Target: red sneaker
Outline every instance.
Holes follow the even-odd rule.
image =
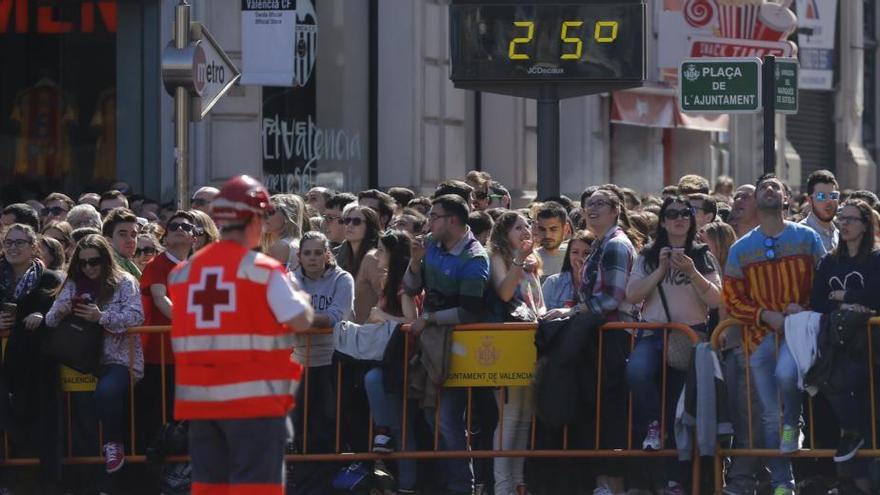
[[[119,470],[123,467],[125,459],[124,448],[123,444],[120,442],[109,442],[104,445],[103,449],[105,457],[105,465],[107,473],[113,473]]]

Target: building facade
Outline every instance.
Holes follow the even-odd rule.
[[[346,190],[403,185],[427,193],[440,181],[476,169],[488,171],[523,201],[534,196],[537,180],[537,115],[535,101],[455,89],[449,79],[448,0],[298,0],[298,28],[317,44],[298,47],[308,63],[295,87],[235,86],[203,122],[191,124],[191,186],[217,183],[239,172],[261,176],[274,191],[301,192],[316,184]],[[172,200],[174,189],[173,101],[161,84],[161,53],[170,38],[176,0],[19,0],[0,3],[0,53],[6,69],[0,75],[0,173],[7,178],[3,201],[61,187],[72,192],[105,187],[118,177],[151,197]],[[652,193],[688,172],[713,178],[726,173],[740,182],[752,181],[762,168],[762,124],[760,116],[711,117],[681,115],[664,67],[670,3],[684,8],[689,2],[648,1],[648,84],[638,90],[575,98],[561,102],[560,149],[562,193],[577,196],[586,185],[612,182]],[[797,186],[812,169],[829,168],[837,173],[844,187],[874,189],[877,185],[875,160],[879,141],[877,29],[880,13],[871,0],[835,2],[832,86],[826,90],[802,90],[799,115],[777,117],[778,171]],[[193,19],[202,21],[237,65],[242,66],[241,0],[192,0]]]

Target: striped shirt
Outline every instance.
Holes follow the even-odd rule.
[[[757,346],[771,330],[760,321],[761,310],[783,312],[788,305],[794,303],[806,308],[809,303],[816,267],[824,252],[822,241],[814,230],[806,226],[785,221],[785,227],[782,233],[775,238],[768,237],[757,227],[737,241],[731,248],[726,265],[723,288],[724,303],[730,316],[747,324],[751,347]],[[773,251],[772,260],[769,251]]]
[[[465,234],[450,250],[446,250],[442,243],[435,241],[429,235],[425,240],[426,251],[420,275],[407,270],[403,280],[407,294],[418,295],[423,287],[425,291],[424,311],[436,312],[435,317],[438,324],[452,324],[476,322],[481,320],[486,310],[484,295],[489,276],[489,263],[486,250],[475,238],[468,227]]]

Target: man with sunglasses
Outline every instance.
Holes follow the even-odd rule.
[[[65,221],[68,213],[75,205],[74,201],[68,196],[61,193],[53,192],[46,196],[46,198],[42,201],[45,206],[42,212],[44,216],[44,223],[51,221]]]
[[[126,208],[120,207],[112,210],[107,214],[103,222],[102,233],[109,242],[113,248],[114,256],[121,268],[139,280],[142,274],[133,260],[137,246],[137,236],[140,229],[136,217],[133,212]]]
[[[189,420],[189,448],[192,461],[192,494],[283,493],[283,457],[289,429],[287,416],[294,404],[293,394],[302,369],[291,357],[295,333],[309,329],[314,316],[309,297],[288,278],[283,264],[255,250],[260,246],[264,216],[273,212],[274,207],[264,186],[250,176],[237,176],[226,182],[212,204],[212,217],[221,233],[221,240],[204,247],[194,257],[173,269],[168,280],[172,303],[172,342],[176,364],[174,413],[177,420]]]
[[[210,214],[211,204],[214,199],[219,194],[219,190],[217,188],[209,186],[204,186],[195,191],[191,199],[191,208]]]
[[[752,371],[752,381],[761,406],[761,424],[757,431],[764,448],[779,448],[784,454],[799,451],[801,391],[797,387],[797,375],[790,353],[780,352],[777,359],[777,341],[784,337],[785,317],[808,307],[816,267],[825,250],[815,231],[803,225],[785,221],[783,212],[787,198],[784,183],[773,174],[765,174],[756,182],[756,202],[759,225],[738,240],[731,248],[726,265],[723,287],[724,303],[731,317],[745,323],[746,344],[753,350],[749,365]],[[770,469],[774,495],[793,495],[794,483],[790,460],[786,458],[769,458],[765,461]],[[784,414],[781,435],[779,418],[781,409]]]
[[[324,211],[322,215],[323,221],[322,226],[323,232],[330,242],[331,248],[335,253],[337,249],[345,239],[344,225],[343,223],[342,212],[348,204],[356,202],[357,198],[353,195],[348,193],[336,193],[325,204]]]
[[[164,239],[165,251],[152,259],[145,267],[140,282],[141,296],[146,326],[160,326],[171,325],[172,305],[168,288],[168,276],[179,263],[188,259],[193,249],[195,228],[195,220],[192,214],[186,211],[177,211],[170,217]],[[139,436],[138,445],[146,446],[152,440],[152,436],[162,424],[161,378],[162,374],[161,366],[165,364],[165,372],[168,380],[173,383],[174,378],[173,353],[169,338],[154,334],[142,336],[145,367],[144,378],[135,389],[138,412],[136,416],[136,431]],[[169,420],[173,417],[173,387],[167,387],[166,415]]]
[[[831,252],[836,248],[839,241],[839,230],[834,222],[840,202],[840,195],[838,183],[833,173],[827,170],[819,170],[811,173],[807,180],[808,201],[810,206],[810,213],[801,223],[811,228],[818,233],[822,242],[825,252]]]

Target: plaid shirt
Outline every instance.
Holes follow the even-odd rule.
[[[584,265],[582,276],[582,283],[578,291],[579,302],[587,305],[592,313],[604,315],[609,321],[621,321],[624,313],[633,316],[634,307],[624,302],[629,275],[632,269],[636,253],[632,244],[621,228],[615,226],[602,239],[594,242],[591,252]]]

